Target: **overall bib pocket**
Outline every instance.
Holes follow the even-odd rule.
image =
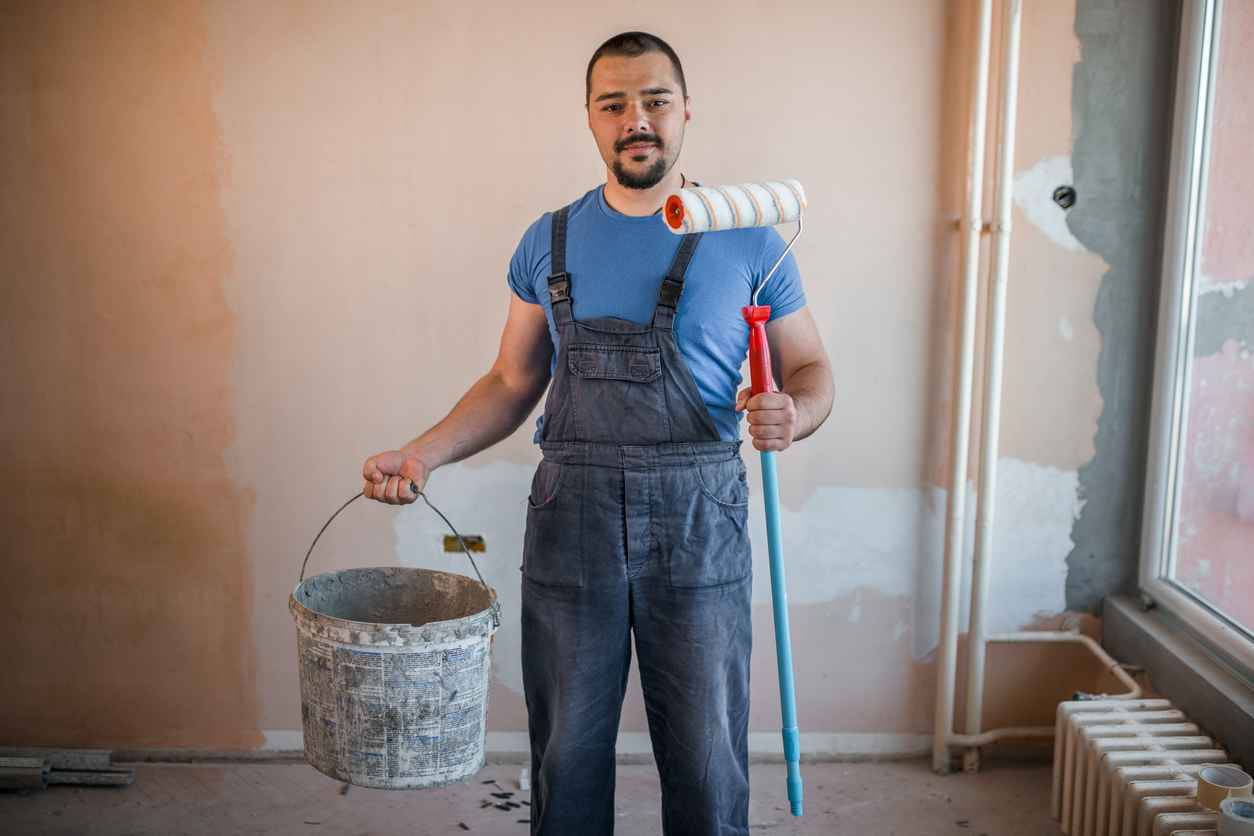
[[[581,542],[581,491],[577,483],[583,470],[580,466],[542,460],[536,470],[529,496],[523,554],[523,574],[526,579],[537,584],[558,587],[582,587],[584,582]]]
[[[575,399],[575,430],[580,441],[619,443],[626,427],[644,435],[638,443],[660,442],[669,439],[669,419],[662,388],[657,384],[662,374],[660,351],[656,348],[582,344],[571,346],[567,359],[567,370],[579,383],[571,389]]]

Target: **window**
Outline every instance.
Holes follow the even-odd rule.
[[[1254,155],[1250,152],[1254,119],[1254,4],[1245,0],[1191,0],[1185,4],[1178,66],[1164,252],[1141,566],[1141,589],[1249,676],[1254,670]]]

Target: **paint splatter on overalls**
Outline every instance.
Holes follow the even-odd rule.
[[[554,217],[550,299],[560,347],[545,410],[540,462],[530,493],[524,550],[522,612],[523,673],[532,749],[532,833],[561,836],[611,834],[614,824],[615,745],[634,638],[652,745],[661,780],[663,825],[665,834],[748,834],[747,736],[751,634],[751,562],[747,523],[748,488],[738,443],[721,441],[677,346],[673,326],[687,268],[701,235],[685,235],[661,288],[652,323],[643,326],[613,317],[576,321],[572,314],[572,278],[565,273],[566,208]]]

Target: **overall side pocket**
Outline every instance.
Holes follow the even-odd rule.
[[[679,512],[671,515],[672,526],[678,530],[668,531],[670,583],[672,587],[685,588],[711,587],[740,581],[752,574],[751,552],[748,531],[748,489],[744,466],[739,456],[722,461],[675,469],[668,475],[669,489],[663,491]]]
[[[581,465],[563,464],[542,460],[537,468],[529,495],[523,555],[523,575],[529,582],[552,587],[583,587],[584,571],[581,544],[581,492],[576,485],[567,484],[579,481]]]

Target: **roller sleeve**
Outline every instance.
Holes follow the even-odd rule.
[[[806,207],[805,193],[798,180],[781,180],[719,186],[697,186],[684,188],[670,195],[664,206],[663,217],[669,229],[676,234],[683,234],[751,227],[770,226],[796,221]]]

